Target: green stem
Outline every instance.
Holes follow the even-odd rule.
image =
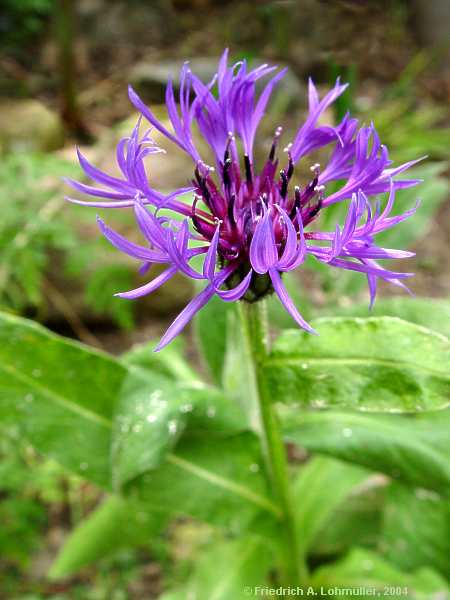
[[[285,585],[292,586],[304,584],[308,577],[306,565],[298,544],[295,515],[289,482],[288,463],[285,446],[283,441],[277,416],[274,409],[270,392],[267,387],[264,366],[267,357],[268,347],[268,332],[265,302],[261,301],[253,304],[239,303],[241,322],[245,344],[249,361],[249,379],[253,380],[254,394],[259,405],[260,421],[260,431],[265,459],[271,482],[274,495],[278,502],[282,512],[281,532],[284,544],[283,563]]]

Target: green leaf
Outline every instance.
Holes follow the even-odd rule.
[[[296,512],[298,537],[301,549],[305,554],[309,551],[311,544],[325,523],[345,499],[355,488],[359,484],[368,478],[369,474],[365,469],[347,464],[337,460],[325,457],[316,457],[300,469],[298,477],[293,483],[293,496]],[[330,490],[334,491],[330,495]]]
[[[183,356],[185,347],[184,340],[179,336],[160,352],[155,353],[153,349],[157,346],[157,341],[153,341],[143,344],[135,345],[121,357],[122,362],[128,366],[138,367],[147,371],[152,374],[162,375],[170,379],[189,382],[198,382],[199,376],[186,361]]]
[[[235,308],[229,303],[222,301],[218,296],[214,296],[200,312],[196,316],[194,320],[196,335],[201,352],[203,358],[215,383],[219,385],[222,383],[222,376],[226,346],[226,335],[228,315]]]
[[[129,483],[128,488],[130,493],[134,492],[149,508],[161,508],[179,515],[188,515],[200,520],[227,527],[237,531],[249,526],[258,513],[265,512],[267,519],[279,519],[280,511],[269,495],[266,479],[264,475],[259,443],[252,433],[243,433],[232,437],[225,437],[183,436],[174,451],[167,456],[165,463]]]
[[[176,384],[166,378],[151,375],[142,368],[126,366],[113,358],[57,336],[32,322],[7,315],[0,316],[0,418],[8,425],[14,425],[38,450],[100,485],[110,488],[110,451],[114,432],[115,481],[135,496],[141,496],[153,510],[190,516],[240,530],[264,510],[269,519],[279,519],[280,511],[268,492],[258,441],[252,433],[236,433],[247,427],[239,408],[223,396],[221,392],[203,384]],[[184,427],[183,439],[177,439]]]
[[[296,414],[294,410],[290,409],[281,412],[285,433],[285,439],[303,446],[309,450],[331,456],[381,472],[411,484],[444,493],[448,493],[450,489],[450,446],[449,442],[450,420],[450,410],[413,416],[395,415],[374,415],[325,411]]]
[[[389,298],[377,300],[373,308],[369,312],[368,303],[354,304],[347,307],[333,307],[333,316],[364,317],[372,316],[375,317],[384,316],[399,317],[406,321],[425,327],[448,337],[450,336],[450,301],[442,299],[424,298],[404,296],[398,296]]]
[[[450,391],[450,375],[448,369],[450,358],[450,343],[448,339],[434,332],[396,318],[386,317],[363,319],[337,318],[321,318],[314,323],[319,335],[313,336],[301,330],[286,330],[276,342],[266,365],[267,378],[274,398],[283,402],[322,407],[349,407],[367,411],[408,412],[442,409],[449,405]]]
[[[313,574],[312,585],[318,589],[322,588],[325,593],[336,588],[360,588],[360,594],[350,592],[352,598],[358,598],[363,599],[367,598],[367,589],[373,588],[383,594],[395,600],[402,600],[406,597],[416,600],[428,600],[440,598],[439,593],[445,598],[448,587],[445,581],[438,575],[430,569],[422,569],[413,573],[404,573],[392,566],[373,552],[355,548],[350,554],[337,563],[321,567]],[[395,590],[397,586],[401,590]]]
[[[244,430],[242,414],[236,405],[232,403],[219,391],[197,381],[195,385],[179,384],[157,375],[140,371],[127,378],[122,389],[115,416],[112,446],[113,479],[115,486],[120,487],[130,480],[159,465],[170,450],[174,448],[184,430],[188,427],[191,435],[198,431],[205,435],[228,435]]]
[[[311,547],[315,557],[322,562],[331,556],[335,557],[347,551],[353,546],[364,547],[371,549],[377,549],[381,528],[382,513],[385,491],[388,481],[384,475],[373,474],[360,485],[356,486],[324,523],[313,540]]]
[[[265,541],[256,537],[242,537],[242,538],[225,542],[207,550],[204,557],[199,563],[190,579],[181,591],[170,592],[162,596],[162,600],[176,600],[183,598],[194,598],[198,600],[225,600],[245,598],[253,593],[246,590],[253,590],[259,586],[263,587],[268,585],[268,572],[273,563],[271,553]]]
[[[107,355],[51,333],[32,321],[0,313],[0,419],[20,429],[19,433],[29,440],[40,452],[54,458],[63,465],[98,484],[108,488],[110,483],[110,469],[109,458],[111,439],[112,416],[118,392],[127,374],[127,370],[115,359]]]
[[[447,577],[450,572],[450,506],[448,500],[431,491],[419,488],[412,489],[398,483],[393,483],[388,487],[381,540],[381,546],[387,560],[402,569],[410,571],[426,565],[432,567]]]
[[[239,313],[240,307],[228,314],[226,333],[226,352],[224,357],[223,374],[223,387],[226,394],[236,405],[240,406],[249,429],[258,431],[260,426],[260,419],[255,377],[252,363],[251,350],[242,334]]]
[[[149,545],[154,537],[159,534],[166,523],[161,512],[149,513],[144,506],[132,502],[118,496],[110,496],[103,501],[101,505],[89,514],[69,535],[49,571],[49,578],[57,579],[69,576],[86,566],[112,555],[121,549],[142,545]]]

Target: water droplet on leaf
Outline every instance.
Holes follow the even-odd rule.
[[[178,427],[177,422],[174,420],[170,420],[168,423],[168,428],[169,434],[170,434],[174,435],[177,431]]]

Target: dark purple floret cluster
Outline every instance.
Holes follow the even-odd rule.
[[[375,297],[377,280],[382,279],[404,288],[403,280],[412,274],[391,271],[380,265],[379,260],[411,257],[413,253],[376,246],[375,235],[410,217],[417,207],[393,216],[396,190],[418,184],[418,179],[399,179],[395,178],[418,161],[413,161],[393,167],[373,125],[362,126],[347,114],[337,126],[320,125],[319,117],[348,87],[338,82],[321,100],[313,83],[309,81],[309,114],[292,141],[280,152],[281,126],[276,130],[267,159],[258,170],[253,154],[255,136],[273,90],[286,71],[264,65],[249,71],[245,60],[228,67],[228,54],[225,50],[213,81],[205,85],[185,64],[181,72],[178,104],[170,80],[166,90],[166,105],[173,132],[162,125],[130,86],[128,97],[142,115],[131,135],[118,143],[117,162],[123,178],[110,176],[97,169],[78,153],[82,169],[99,187],[68,180],[75,189],[101,199],[96,201],[71,200],[78,203],[104,208],[131,207],[146,243],[138,245],[126,239],[98,219],[102,233],[118,249],[140,261],[144,273],[152,263],[166,264],[165,270],[149,282],[134,290],[117,294],[123,298],[134,299],[154,291],[177,273],[206,282],[205,287],[177,317],[161,340],[158,349],[169,343],[201,308],[216,294],[225,301],[255,301],[273,290],[298,324],[313,333],[292,302],[283,283],[282,274],[300,266],[308,255],[331,266],[363,273],[367,276],[372,304]],[[194,160],[192,185],[165,195],[150,187],[144,160],[149,155],[163,151],[154,144],[148,131],[141,137],[139,131],[142,117]],[[293,184],[294,168],[308,154],[326,146],[332,150],[324,169],[317,163],[310,165],[310,179],[301,186]],[[317,227],[318,217],[329,205],[345,201],[347,208],[345,220],[332,231],[324,231]],[[207,142],[213,156],[214,167],[204,162],[195,144],[196,132]],[[255,90],[258,80],[272,75],[258,96]],[[327,184],[340,182],[339,190],[327,195]],[[386,202],[369,199],[387,193]],[[194,257],[200,257],[202,266],[195,269]]]

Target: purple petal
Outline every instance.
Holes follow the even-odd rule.
[[[368,282],[370,298],[369,309],[371,310],[373,307],[375,301],[377,289],[377,279],[374,275],[370,274],[367,274],[367,278]]]
[[[269,274],[273,284],[275,291],[286,309],[296,322],[304,329],[310,333],[317,335],[317,332],[305,321],[296,308],[288,294],[279,273],[276,269],[270,269]]]
[[[312,113],[317,107],[319,103],[319,98],[317,90],[311,77],[309,77],[308,82],[308,95],[309,109]]]
[[[123,208],[130,207],[134,206],[135,201],[127,201],[105,202],[85,201],[65,196],[65,200],[74,204],[90,207],[103,208]]]
[[[164,249],[166,240],[165,231],[158,221],[156,217],[148,212],[140,202],[136,202],[134,205],[135,216],[139,227],[146,239],[152,244],[161,249]]]
[[[121,251],[133,257],[141,260],[161,263],[168,262],[167,254],[164,254],[160,252],[154,251],[129,241],[121,235],[109,228],[100,217],[97,217],[97,222],[101,231],[111,244]]]
[[[139,112],[159,131],[166,137],[181,148],[186,151],[185,145],[171,133],[170,133],[166,127],[159,122],[147,106],[143,102],[134,90],[130,84],[128,90],[129,94],[129,98],[132,103]]]
[[[278,264],[277,266],[278,270],[283,271],[287,271],[292,270],[296,268],[304,262],[306,256],[307,248],[304,233],[302,220],[299,212],[297,212],[297,221],[299,229],[299,234],[300,238],[296,254],[291,262],[284,265]]]
[[[62,179],[69,185],[78,191],[93,196],[102,197],[104,198],[121,200],[133,198],[135,194],[135,190],[126,193],[116,192],[105,190],[100,189],[93,186],[87,185],[67,177]]]
[[[213,281],[216,263],[217,257],[217,250],[219,241],[220,233],[220,222],[216,228],[214,235],[210,243],[210,246],[206,255],[203,267],[203,274],[206,279]]]
[[[231,302],[239,300],[246,293],[251,281],[253,272],[251,269],[244,279],[235,287],[229,290],[220,290],[216,289],[216,293],[220,296],[221,299],[227,302]]]
[[[257,128],[265,112],[266,107],[274,88],[287,72],[287,68],[283,68],[279,73],[275,75],[265,87],[258,100],[251,119],[251,128],[248,142],[249,148],[245,149],[251,158],[252,148]],[[249,115],[245,115],[244,118],[249,119]]]
[[[251,264],[253,268],[257,273],[262,274],[266,273],[269,269],[277,263],[278,259],[278,253],[275,241],[272,222],[268,209],[264,208],[265,213],[256,226],[250,246],[250,250],[249,255]]]
[[[344,260],[345,259],[336,258],[329,262],[329,265],[359,272],[373,274],[387,280],[402,279],[412,277],[415,273],[405,273],[389,271],[380,267],[376,267],[369,264],[360,264]]]
[[[130,291],[126,292],[116,293],[115,296],[127,299],[135,299],[149,294],[158,288],[166,282],[178,272],[175,266],[171,266],[158,276],[150,282],[142,286]]]
[[[85,173],[92,179],[110,188],[120,190],[125,193],[135,193],[135,189],[128,183],[115,177],[110,176],[100,170],[89,163],[86,158],[82,155],[81,151],[77,148],[77,153],[80,164]]]
[[[188,304],[176,318],[162,337],[154,351],[158,352],[164,348],[168,344],[179,334],[193,317],[211,298],[215,292],[214,285],[210,284]]]

